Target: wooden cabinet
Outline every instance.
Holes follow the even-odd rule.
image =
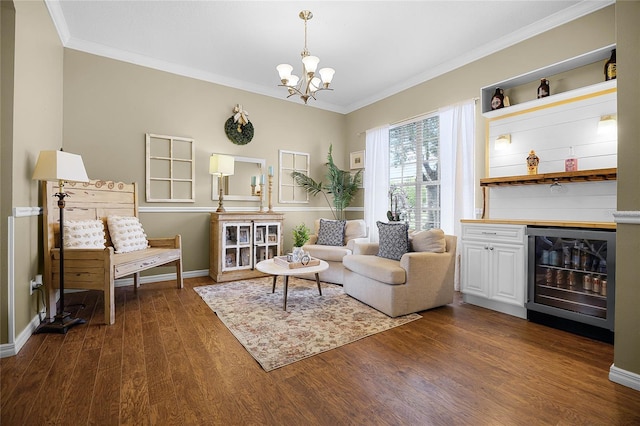
[[[462,223],[461,289],[465,302],[477,305],[526,319],[525,299],[526,289],[526,226],[512,225],[496,225],[466,224]]]
[[[281,254],[282,248],[282,226],[284,217],[282,214],[245,212],[215,212],[211,214],[210,227],[210,262],[209,275],[217,282],[230,281],[262,276],[266,275],[257,270],[255,266],[259,261],[271,258]]]

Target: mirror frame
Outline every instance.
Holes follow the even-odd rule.
[[[258,169],[258,175],[263,174],[266,167],[266,160],[264,159],[231,155],[236,162],[252,163],[256,165]],[[224,201],[249,201],[260,202],[260,196],[225,194],[224,195]],[[218,201],[218,177],[212,174],[212,201]],[[235,176],[230,176],[223,178],[226,179],[232,178]],[[216,155],[220,153],[212,153]]]

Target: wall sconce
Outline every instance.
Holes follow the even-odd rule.
[[[511,135],[509,134],[499,135],[495,140],[495,144],[494,146],[495,150],[503,150],[507,148],[511,143]]]
[[[607,135],[614,136],[617,132],[617,120],[615,115],[611,114],[609,115],[605,115],[601,116],[597,127],[597,131],[598,135]]]

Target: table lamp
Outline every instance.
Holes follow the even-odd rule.
[[[209,170],[210,174],[218,176],[219,203],[216,212],[225,212],[223,205],[223,176],[230,176],[234,174],[234,169],[235,159],[233,156],[218,154],[213,154],[210,158],[210,166]]]

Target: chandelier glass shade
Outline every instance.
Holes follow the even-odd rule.
[[[334,90],[329,88],[329,86],[334,76],[335,70],[331,68],[322,68],[316,71],[320,60],[317,56],[311,56],[307,48],[307,21],[313,17],[312,11],[304,10],[299,13],[299,17],[304,20],[305,29],[304,38],[304,49],[301,53],[303,68],[302,76],[301,78],[293,74],[293,66],[286,64],[281,64],[276,67],[280,77],[281,82],[280,86],[287,88],[289,94],[287,98],[295,95],[299,95],[306,105],[309,98],[315,99],[315,93],[322,90]]]

